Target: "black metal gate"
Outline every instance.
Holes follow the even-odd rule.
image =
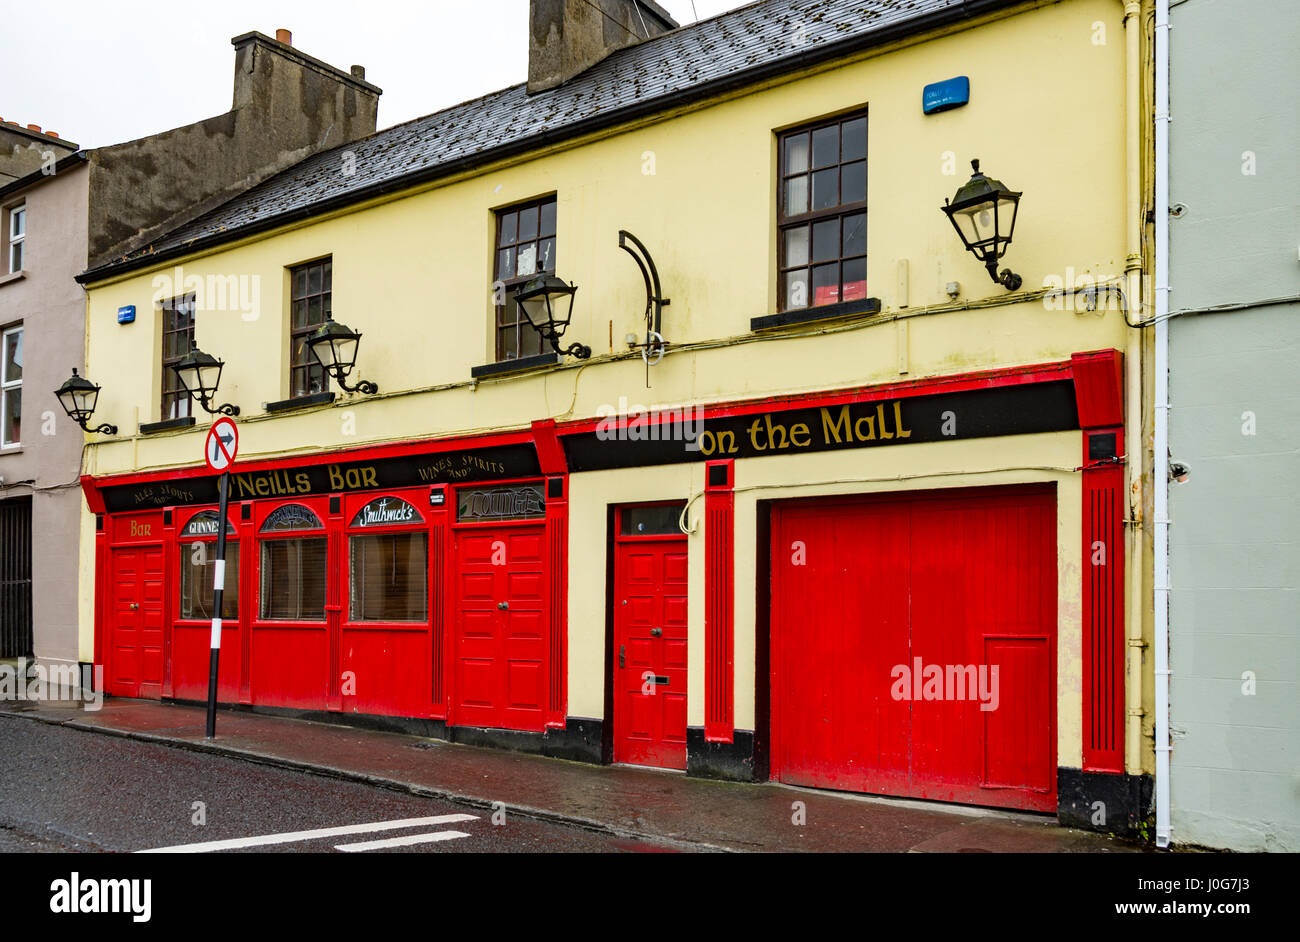
[[[31,605],[31,497],[19,497],[0,501],[0,657],[7,658],[33,655]]]

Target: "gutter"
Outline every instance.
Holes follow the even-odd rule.
[[[978,16],[1025,4],[1028,0],[963,0],[962,4],[836,42],[824,43],[792,56],[779,58],[751,69],[724,76],[710,82],[599,115],[553,131],[546,131],[496,147],[305,206],[244,226],[215,233],[147,255],[99,266],[75,275],[76,282],[85,285],[267,231],[450,176],[483,165],[549,147],[565,141],[720,95],[773,78],[918,34],[961,23]]]
[[[85,150],[78,150],[60,159],[54,166],[54,174],[48,174],[41,170],[36,171],[0,187],[0,199],[57,175],[75,164],[87,162],[89,152]]]
[[[1153,481],[1154,550],[1153,595],[1154,612],[1155,760],[1156,847],[1167,848],[1171,840],[1169,696],[1170,686],[1169,647],[1169,606],[1170,584],[1169,549],[1169,451],[1168,428],[1169,394],[1169,325],[1167,315],[1169,304],[1169,212],[1168,201],[1169,165],[1169,0],[1156,0],[1155,27],[1154,133],[1155,313]]]
[[[1142,771],[1142,726],[1144,715],[1142,696],[1144,655],[1143,620],[1144,587],[1143,583],[1144,533],[1143,527],[1145,451],[1139,444],[1145,441],[1143,394],[1144,335],[1142,331],[1127,331],[1125,364],[1126,378],[1126,449],[1130,459],[1127,463],[1127,492],[1124,503],[1131,521],[1126,530],[1129,541],[1126,596],[1127,606],[1124,652],[1125,772],[1139,776]],[[1143,117],[1141,57],[1142,31],[1140,0],[1124,0],[1124,24],[1126,48],[1125,106],[1124,111],[1126,169],[1125,210],[1127,241],[1124,280],[1132,308],[1139,311],[1143,303],[1142,135]],[[1143,319],[1140,313],[1135,319],[1140,323]]]

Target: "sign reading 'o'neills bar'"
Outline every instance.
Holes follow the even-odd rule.
[[[706,419],[694,417],[689,409],[667,417],[645,414],[607,418],[592,432],[561,437],[571,472],[726,458],[747,458],[832,450],[1071,430],[1079,428],[1073,382],[1056,381],[931,395],[753,413]]]
[[[229,499],[237,501],[416,486],[424,484],[531,477],[541,475],[535,449],[531,442],[464,451],[393,457],[361,462],[328,462],[291,468],[231,473]],[[111,513],[148,508],[214,503],[218,500],[218,474],[149,484],[110,486],[103,489],[106,510]]]

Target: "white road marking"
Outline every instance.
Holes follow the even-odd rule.
[[[452,830],[412,835],[385,839],[347,844],[335,845],[335,850],[346,852],[359,852],[428,843],[438,842],[469,837],[468,833]]]
[[[139,851],[135,853],[201,853],[242,848],[313,840],[412,827],[421,827],[476,820],[478,816],[463,814],[452,814],[439,816],[423,817],[284,833],[170,846]]]

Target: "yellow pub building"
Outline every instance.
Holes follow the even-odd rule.
[[[214,618],[222,620],[218,698],[228,707],[352,722],[578,760],[1044,812],[1083,826],[1133,830],[1150,811],[1152,673],[1149,653],[1148,409],[1143,409],[1147,244],[1147,9],[1136,0],[765,0],[683,27],[651,1],[530,3],[528,81],[310,157],[135,251],[81,274],[88,296],[86,377],[101,387],[94,414],[118,433],[86,435],[81,562],[81,659],[103,665],[108,695],[204,701]],[[224,411],[239,430],[223,522],[208,427]],[[227,532],[223,610],[213,611],[214,541]]]

